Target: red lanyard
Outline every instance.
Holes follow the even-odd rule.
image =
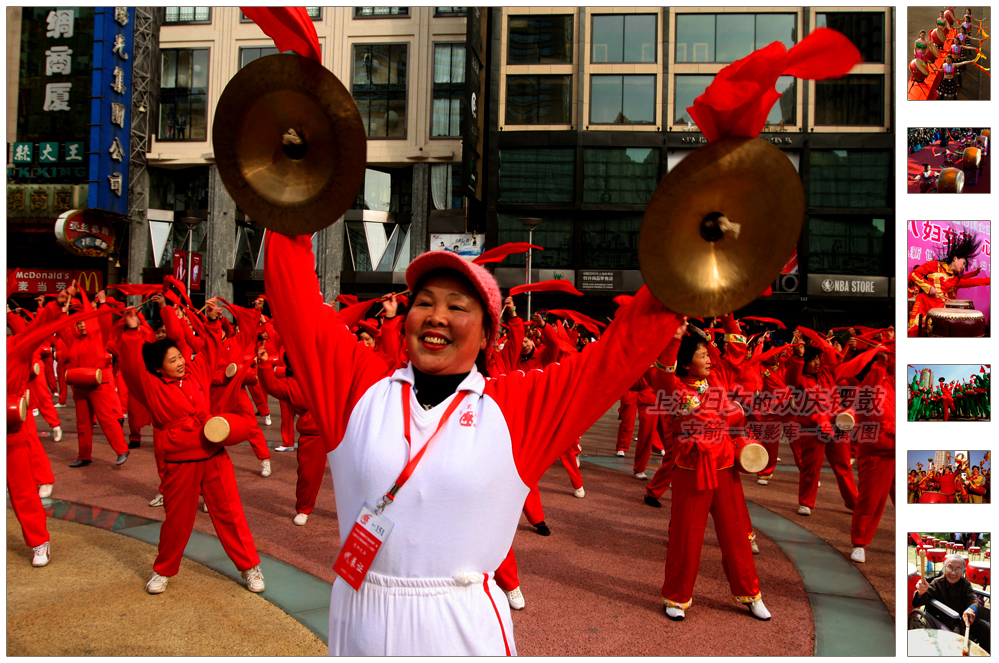
[[[402,472],[376,508],[375,514],[379,516],[386,506],[393,502],[395,494],[408,480],[421,460],[430,444],[447,422],[449,418],[463,399],[470,392],[461,390],[452,400],[443,414],[435,431],[416,455],[412,455]],[[405,421],[404,426],[404,434],[411,453],[412,452],[411,431],[411,387],[410,383],[403,383],[402,396],[403,413]]]

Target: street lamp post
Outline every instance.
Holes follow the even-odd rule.
[[[529,244],[533,244],[533,230],[542,222],[542,218],[521,218],[519,220],[529,232]],[[532,255],[532,250],[529,246],[526,256],[526,284],[531,284]],[[530,321],[531,315],[531,292],[527,291],[527,315],[526,319]]]

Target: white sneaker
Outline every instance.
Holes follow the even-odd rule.
[[[575,457],[575,462],[578,469],[580,466],[580,462],[579,457],[577,454]]]
[[[275,452],[283,452],[292,451],[296,448],[293,446],[286,446],[282,445],[275,448],[274,449]]]
[[[751,541],[751,549],[754,555],[755,554],[760,554],[760,551],[757,543],[755,540]]]
[[[154,571],[152,578],[147,582],[146,591],[150,594],[156,594],[163,593],[165,590],[169,581],[169,577],[163,576]]]
[[[638,472],[634,473],[634,477],[637,479],[642,480],[646,480],[649,478],[648,477],[644,471],[642,472]]]
[[[63,408],[67,407],[67,405],[63,403],[55,403],[54,406],[56,408]]]
[[[666,456],[665,455],[665,451],[664,449],[659,452],[659,455],[662,457]]]
[[[264,422],[266,426],[268,426],[272,425],[272,420],[270,415],[266,415],[264,418]]]
[[[39,410],[36,408],[32,410],[33,417],[34,416],[39,416]]]
[[[581,488],[574,490],[574,496],[578,498],[582,498],[585,497],[585,491],[583,487],[579,487]]]
[[[299,513],[295,516],[293,521],[295,525],[300,526],[304,526],[307,522],[308,518],[308,514],[304,513]]]
[[[50,542],[45,542],[40,546],[34,547],[33,550],[34,555],[32,561],[32,567],[45,567],[50,561]]]
[[[271,464],[269,459],[261,460],[261,477],[267,477],[271,476],[272,471],[271,470]]]
[[[818,481],[817,484],[818,487],[821,487],[821,481]]]
[[[615,455],[618,457],[625,457],[625,451],[621,450],[617,450]]]
[[[776,460],[776,462],[780,463],[782,459],[779,457],[777,457]]]
[[[257,565],[241,573],[241,574],[247,584],[247,589],[254,593],[262,593],[265,589],[264,578],[263,578],[259,565]]]
[[[511,609],[516,610],[522,610],[525,606],[525,600],[519,586],[512,590],[503,592],[506,594]]]
[[[53,484],[44,484],[38,486],[38,492],[40,498],[48,498],[51,496],[53,488]]]
[[[771,615],[761,600],[757,600],[757,601],[750,603],[749,606],[752,616],[762,621],[768,621],[771,619]]]
[[[666,607],[666,613],[668,618],[674,621],[681,621],[685,619],[685,611],[681,609],[673,607]]]
[[[164,503],[164,498],[162,493],[158,493],[148,504],[148,506],[153,507],[163,507]]]
[[[865,549],[862,547],[855,547],[852,552],[850,558],[853,562],[860,563],[865,563]]]
[[[201,505],[203,513],[209,513],[209,511],[207,503],[203,501]]]
[[[63,432],[61,426],[57,426],[52,429],[53,439],[55,442],[59,442],[63,436]]]
[[[799,515],[807,516],[811,516],[811,510],[808,506],[800,505],[797,511]]]
[[[758,485],[764,486],[768,485],[768,480],[760,478],[757,482]]]

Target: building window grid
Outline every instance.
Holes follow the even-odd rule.
[[[824,127],[884,127],[886,122],[885,98],[886,80],[886,73],[850,74],[842,78],[820,81],[811,81],[814,104],[813,126],[817,128]]]
[[[887,276],[884,263],[884,241],[888,219],[884,217],[853,215],[812,215],[808,222],[808,269],[813,274],[832,274],[843,273],[873,276]]]
[[[574,14],[541,14],[539,15],[507,15],[507,47],[506,56],[508,65],[542,64],[572,64],[574,43]]]
[[[674,74],[673,79],[673,93],[674,109],[673,126],[693,125],[693,121],[689,117],[686,110],[693,102],[712,82],[716,74]],[[782,95],[771,109],[768,121],[769,126],[773,129],[777,129],[782,126],[787,127],[797,126],[797,85],[796,78],[792,76],[779,76],[775,88]],[[684,88],[693,85],[697,92],[693,94]],[[683,101],[677,99],[682,95]]]
[[[408,44],[388,43],[384,44],[355,45],[352,78],[352,95],[361,114],[366,133],[369,138],[405,138],[407,133],[407,80]]]
[[[239,65],[240,69],[244,67],[259,58],[280,53],[276,47],[239,47]]]
[[[463,16],[467,15],[467,7],[435,7],[434,17],[448,17]]]
[[[431,122],[431,138],[448,138],[460,136],[460,122],[464,104],[465,69],[466,47],[464,43],[434,44],[433,92],[433,106]]]
[[[207,117],[207,100],[210,54],[210,49],[162,49],[161,54],[161,84],[157,141],[206,141],[208,136]]]
[[[506,102],[505,125],[572,125],[572,75],[521,75],[507,74],[506,79]]]
[[[847,36],[861,52],[862,63],[879,64],[885,63],[886,39],[885,12],[862,12],[816,12],[816,28],[827,27],[835,29]]]
[[[165,23],[170,24],[211,24],[212,7],[165,7]]]
[[[602,15],[593,15],[591,34],[592,38],[590,60],[592,64],[616,63],[633,64],[654,64],[657,60],[657,48],[658,16],[654,14],[624,14]],[[621,59],[610,59],[610,45],[597,43],[597,22],[621,18]],[[642,42],[638,59],[628,59],[628,24],[632,22],[628,19],[642,19],[646,21],[651,20],[651,41]],[[603,46],[603,59],[598,59],[599,46]]]
[[[732,58],[720,60],[717,57],[718,29],[718,18],[733,19],[744,16],[754,16],[754,26],[753,47],[749,52],[767,45],[775,40],[770,40],[760,45],[760,29],[759,22],[760,18],[788,17],[792,18],[790,39],[791,43],[784,45],[789,48],[797,42],[798,24],[798,15],[783,12],[745,13],[727,13],[705,14],[681,12],[677,14],[676,23],[677,34],[674,58],[676,64],[710,63],[729,64],[745,56],[748,52]],[[697,59],[697,47],[700,43],[694,45],[691,52],[687,53],[687,42],[679,40],[680,27],[680,20],[687,19],[713,17],[712,36],[712,41],[704,44],[707,55],[702,61]],[[683,55],[681,60],[681,45],[683,49]]]
[[[322,7],[305,7],[307,15],[314,21],[322,21]],[[249,23],[254,22],[241,11],[239,13],[239,21],[242,23]]]
[[[408,18],[410,14],[409,7],[354,7],[353,18]]]
[[[640,125],[656,125],[656,75],[648,74],[595,74],[590,76],[590,125],[613,125],[617,124]],[[593,101],[598,95],[593,92],[597,85],[610,91],[610,87],[616,82],[611,79],[620,79],[620,103],[615,106],[619,112],[613,119],[594,118],[594,111],[601,108]],[[633,109],[637,111],[630,118],[624,111]],[[610,107],[602,102],[607,100],[602,98],[600,106]]]

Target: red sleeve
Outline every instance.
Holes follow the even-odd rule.
[[[554,461],[607,411],[630,386],[639,379],[660,353],[680,325],[681,317],[665,309],[644,286],[634,300],[610,325],[599,343],[590,344],[580,353],[538,371],[516,372],[487,382],[486,394],[494,398],[503,412],[512,438],[514,458],[524,484],[533,485]]]
[[[274,373],[273,366],[270,362],[266,362],[258,367],[258,374],[261,384],[266,392],[281,401],[290,402],[290,390],[287,382],[287,378],[283,379],[278,378]]]
[[[671,394],[677,390],[677,379],[675,373],[675,366],[681,341],[677,339],[672,338],[658,359],[658,364],[667,370],[659,369],[649,372],[648,379],[649,385],[654,389],[658,391],[663,391],[667,394]]]
[[[542,348],[541,353],[535,358],[539,365],[543,368],[556,361],[558,357],[558,341],[555,328],[552,323],[546,323],[542,329]]]
[[[350,413],[360,398],[372,384],[392,373],[383,360],[357,341],[334,310],[324,304],[315,272],[310,237],[304,236],[292,237],[273,232],[267,234],[265,257],[265,285],[272,311],[279,322],[284,342],[307,406],[322,434],[327,451],[335,449],[343,439]]]
[[[194,350],[183,328],[187,326],[179,320],[172,306],[165,306],[160,309],[160,315],[164,325],[166,336],[175,343],[186,360],[189,360]]]
[[[135,396],[149,410],[148,396],[155,393],[155,386],[150,384],[158,379],[147,371],[142,356],[142,349],[143,343],[142,334],[137,330],[126,330],[121,334],[119,361],[121,370],[120,372],[124,379],[130,396]]]
[[[804,359],[800,357],[793,351],[788,359],[785,370],[785,374],[784,378],[787,385],[796,388],[801,388],[801,377],[804,365]]]

